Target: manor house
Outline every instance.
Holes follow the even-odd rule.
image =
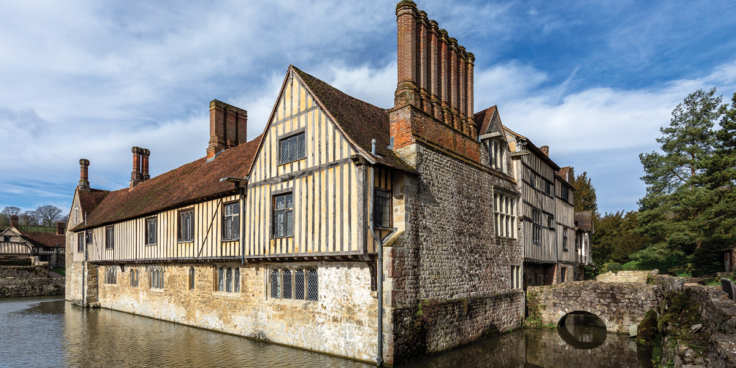
[[[523,269],[526,211],[522,215],[519,165],[509,149],[510,139],[500,122],[474,113],[474,56],[409,0],[402,0],[396,7],[398,34],[398,79],[393,108],[380,108],[354,98],[294,66],[289,67],[263,134],[247,139],[247,111],[214,99],[210,104],[209,143],[202,158],[155,177],[149,175],[150,150],[133,146],[130,187],[114,191],[92,189],[88,180],[90,160],[80,159],[81,176],[71,207],[68,230],[66,298],[81,306],[97,306],[361,360],[398,364],[425,353],[442,351],[487,335],[520,327],[524,317]]]

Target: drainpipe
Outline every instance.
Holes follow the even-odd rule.
[[[381,239],[377,236],[374,227],[375,186],[374,188],[375,172],[375,168],[371,166],[370,188],[371,194],[371,201],[369,219],[371,235],[372,235],[374,244],[378,243],[377,252],[377,276],[378,316],[377,351],[377,359],[376,357],[377,366],[382,366],[383,330],[383,279],[383,245]],[[376,140],[372,139],[372,155],[376,156]]]
[[[245,203],[243,198],[245,190],[241,185],[239,188],[240,202],[241,206],[240,213],[240,237],[241,259],[241,267],[244,263],[244,225]]]
[[[85,211],[84,216],[85,228],[84,232],[83,241],[84,253],[82,281],[82,303],[81,303],[83,308],[86,306],[85,299],[86,272],[87,252],[87,228],[86,230],[87,222],[87,214]]]

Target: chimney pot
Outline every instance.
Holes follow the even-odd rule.
[[[10,226],[17,229],[18,228],[18,224],[19,218],[17,215],[11,215],[10,218]]]
[[[66,223],[62,221],[58,221],[60,222],[57,222],[57,235],[64,235],[66,226]]]
[[[141,171],[141,159],[142,149],[134,146],[131,151],[133,156],[133,169],[131,173],[130,188],[134,188],[138,184],[143,181],[143,177]]]
[[[142,149],[141,158],[141,163],[142,181],[146,181],[146,180],[150,179],[149,170],[149,163],[150,151],[147,149]]]
[[[247,142],[247,111],[217,100],[210,101],[210,138],[207,150],[207,159],[213,159],[215,155],[221,151]]]
[[[549,156],[549,146],[545,145],[546,146],[541,146],[540,149],[548,158]]]
[[[89,160],[85,159],[80,159],[79,164],[80,162],[80,180],[78,184],[78,189],[81,191],[89,191],[90,187],[88,179],[88,167],[90,164]]]

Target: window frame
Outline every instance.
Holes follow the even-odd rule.
[[[271,210],[271,239],[286,239],[294,237],[294,198],[293,193],[291,190],[272,194]],[[277,215],[278,212],[284,212],[284,235],[279,237],[277,234],[278,228]],[[287,222],[286,218],[288,212],[291,212],[291,234],[289,235],[287,231]],[[284,197],[284,209],[277,209],[276,206],[277,198]],[[291,195],[291,207],[286,207],[286,197]]]
[[[131,287],[137,287],[140,285],[138,284],[139,278],[139,271],[136,269],[131,269],[130,272]]]
[[[114,250],[114,224],[113,226],[109,226],[105,227],[105,250]]]
[[[306,159],[307,157],[306,150],[307,152],[307,144],[306,129],[300,129],[288,133],[281,137],[278,137],[278,166],[284,165]],[[283,145],[285,141],[294,140],[297,142],[295,143],[297,151],[299,149],[298,140],[298,136],[303,136],[304,141],[303,150],[298,157],[288,161],[284,161],[284,158],[282,154],[283,150]]]
[[[383,229],[392,229],[393,225],[393,215],[392,217],[393,209],[393,197],[391,191],[386,189],[380,188],[375,188],[376,197],[376,206],[374,206],[374,224],[376,228]],[[384,193],[388,195],[387,202],[386,206],[388,207],[388,226],[382,226],[384,223],[378,224],[378,219],[376,218],[379,214],[383,215],[383,211],[377,211],[378,205],[378,192]],[[380,219],[383,220],[383,218]]]
[[[318,270],[316,267],[302,266],[296,267],[289,267],[269,268],[267,280],[267,299],[275,299],[287,301],[306,302],[312,302],[319,301],[319,281]],[[290,272],[289,289],[289,293],[286,292],[285,287],[287,283],[284,277],[287,271]],[[310,275],[314,276],[316,283],[313,288],[310,288]],[[278,291],[274,291],[274,284],[278,285]],[[312,294],[316,294],[316,299],[309,298]],[[300,289],[296,286],[301,283],[303,287]],[[276,279],[273,278],[276,274]],[[301,277],[301,282],[298,281]]]
[[[153,246],[157,245],[158,235],[158,216],[154,216],[152,217],[145,218],[145,227],[144,234],[145,238],[144,240],[145,246]],[[154,240],[154,242],[149,242],[150,235],[149,230],[149,225],[150,221],[154,223],[155,229],[153,236]]]
[[[561,194],[560,196],[565,202],[569,202],[569,188],[564,184],[562,184],[561,189]]]
[[[223,203],[222,208],[222,235],[221,242],[232,241],[236,241],[240,239],[240,233],[242,229],[240,229],[240,218],[241,214],[239,201],[230,201],[232,202]],[[231,223],[236,224],[237,228],[234,235],[230,233],[231,237],[226,237],[226,228],[228,217],[232,218],[236,217],[238,218]],[[226,213],[228,206],[232,206],[238,210],[238,214],[234,215],[233,214],[227,215]]]
[[[77,253],[84,253],[86,243],[85,242],[85,238],[86,232],[80,232],[76,234],[77,236]]]
[[[194,208],[183,209],[178,211],[177,216],[177,243],[193,243],[195,235],[194,233],[195,227]],[[182,223],[183,221],[182,216],[187,215],[185,214],[190,214],[191,221],[190,228],[191,238],[186,239],[182,237]]]
[[[509,195],[504,192],[494,190],[493,197],[494,227],[495,226],[494,232],[496,236],[511,239],[518,239],[518,222],[517,209],[519,198],[514,196]]]
[[[214,289],[216,293],[237,294],[241,294],[240,267],[236,266],[235,267],[222,265],[220,266],[215,266],[215,285]]]
[[[195,290],[195,271],[194,267],[190,267],[190,268],[188,271],[188,283],[189,289],[190,291]]]
[[[563,227],[563,238],[562,240],[563,252],[568,252],[569,250],[568,242],[567,227]]]
[[[532,208],[532,225],[533,223],[532,229],[533,233],[532,234],[532,239],[533,243],[542,246],[542,233],[541,216],[542,212],[538,209]]]

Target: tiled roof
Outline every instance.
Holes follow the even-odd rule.
[[[295,67],[291,66],[296,73],[316,99],[334,119],[336,123],[352,143],[357,146],[366,154],[379,163],[392,167],[408,171],[414,171],[402,161],[393,151],[388,149],[390,142],[390,125],[388,111],[354,98],[340,91],[326,83],[306,73]],[[370,154],[372,147],[372,139],[376,139],[376,152],[379,158]]]
[[[87,214],[91,214],[95,209],[106,197],[111,191],[107,191],[95,189],[91,189],[87,191],[79,191],[78,193],[81,206],[82,215]]]
[[[245,178],[249,173],[257,149],[261,141],[262,135],[249,142],[226,150],[221,153],[211,162],[207,162],[206,158],[202,158],[160,175],[139,184],[132,190],[126,188],[109,193],[94,211],[87,216],[87,225],[81,224],[72,229],[74,231],[147,215],[166,209],[176,207],[197,200],[236,191],[232,182],[220,182],[220,178],[229,177]]]
[[[585,211],[583,212],[575,212],[575,222],[577,227],[585,231],[591,232],[593,231],[592,218],[592,211]]]
[[[474,114],[474,121],[480,135],[486,134],[494,114],[498,106],[493,106]]]
[[[55,233],[29,232],[25,232],[20,236],[35,246],[56,247],[65,247],[65,243],[66,239],[65,235],[58,235]]]

